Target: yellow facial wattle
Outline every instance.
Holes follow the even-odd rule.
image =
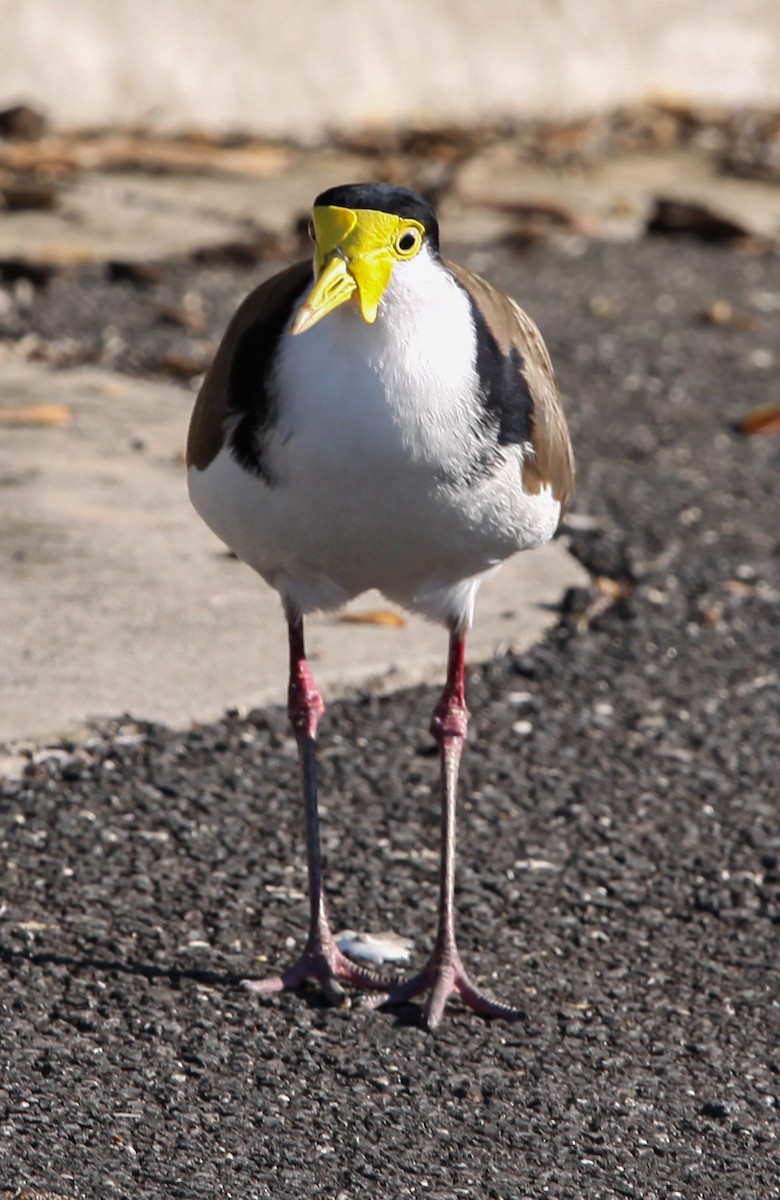
[[[417,221],[390,213],[366,209],[349,209],[336,206],[318,206],[313,209],[312,217],[316,243],[315,260],[315,282],[300,308],[291,328],[293,334],[303,333],[333,310],[354,297],[364,320],[369,323],[375,322],[381,300],[397,262],[415,257],[422,245],[425,228]]]

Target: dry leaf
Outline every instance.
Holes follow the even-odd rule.
[[[758,406],[745,415],[736,425],[737,432],[744,435],[764,435],[776,433],[780,433],[780,406],[768,403]]]
[[[158,318],[162,323],[197,333],[203,332],[206,327],[206,319],[203,310],[193,305],[184,304],[164,305],[158,312]]]
[[[4,173],[0,181],[0,207],[9,212],[32,210],[52,210],[58,202],[57,190],[51,183],[26,174],[9,175]]]
[[[159,370],[182,379],[190,379],[206,372],[210,364],[212,355],[203,353],[198,356],[172,351],[164,356],[159,365]]]
[[[746,227],[714,211],[704,204],[671,198],[657,197],[646,224],[647,234],[672,236],[681,235],[694,236],[706,242],[728,242],[747,237],[749,232]]]
[[[756,589],[755,585],[738,579],[730,579],[723,582],[723,587],[729,594],[740,597],[751,597],[756,594]]]
[[[721,620],[723,616],[723,606],[719,604],[712,604],[702,611],[702,619],[705,625],[716,626]]]
[[[129,282],[144,286],[152,285],[160,282],[163,277],[163,269],[159,264],[137,261],[109,260],[106,264],[106,271],[108,279],[112,282]]]
[[[341,614],[339,619],[344,622],[362,624],[372,624],[396,627],[403,627],[406,623],[406,619],[400,614],[392,610],[366,610],[355,612],[346,612]]]
[[[592,297],[589,302],[589,308],[592,315],[601,320],[610,320],[615,316],[618,310],[618,304],[613,298],[599,295]]]
[[[628,596],[631,590],[630,586],[627,582],[618,580],[605,576],[598,576],[593,579],[593,584],[596,590],[600,595],[616,599]]]
[[[35,262],[21,257],[13,256],[0,258],[0,279],[6,282],[13,283],[20,279],[26,279],[36,287],[46,287],[57,269],[52,263]]]
[[[568,207],[553,200],[542,198],[529,198],[507,199],[482,194],[465,197],[464,202],[470,205],[487,208],[500,213],[524,219],[535,218],[553,225],[568,229],[577,228],[578,218]]]
[[[717,300],[708,305],[703,312],[702,317],[707,323],[716,324],[727,324],[731,323],[734,313],[733,307],[728,301],[722,300]]]
[[[759,318],[753,314],[735,309],[727,300],[716,300],[706,307],[701,314],[704,321],[709,324],[729,326],[746,331],[750,331],[760,328],[761,323]]]
[[[263,141],[248,141],[242,146],[233,146],[201,140],[140,134],[118,131],[106,133],[49,134],[36,141],[10,142],[0,146],[0,164],[22,170],[52,170],[60,175],[78,170],[143,170],[156,173],[200,173],[214,171],[257,177],[276,176],[290,165],[294,154],[289,148]]]
[[[42,405],[32,405],[15,408],[0,408],[0,424],[5,425],[30,426],[64,426],[70,424],[72,417],[70,409],[65,404],[46,404]]]
[[[26,141],[39,139],[44,133],[46,129],[46,119],[40,112],[25,104],[19,104],[0,111],[0,138],[16,141]]]
[[[251,266],[269,259],[273,260],[304,252],[304,246],[308,246],[308,213],[305,219],[294,223],[295,227],[289,232],[279,232],[258,228],[247,234],[246,238],[217,243],[198,248],[191,254],[194,262],[208,265],[215,264],[223,264],[242,266]]]

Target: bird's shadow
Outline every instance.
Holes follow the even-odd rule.
[[[73,955],[60,954],[52,951],[35,951],[31,949],[13,949],[0,944],[0,960],[10,966],[15,963],[26,962],[36,966],[60,966],[75,971],[91,970],[112,975],[126,975],[153,980],[166,979],[175,987],[181,980],[188,980],[214,987],[240,987],[243,976],[212,971],[205,969],[155,965],[132,959],[122,960],[85,955],[80,957]]]
[[[417,1029],[427,1033],[431,1032],[428,1027],[425,1011],[422,1006],[409,1003],[404,1003],[391,1009],[383,1010],[387,1016],[391,1016],[397,1028]]]
[[[213,988],[239,991],[247,994],[242,986],[247,975],[209,970],[205,968],[157,965],[135,959],[125,960],[87,955],[79,956],[26,948],[14,949],[0,943],[0,961],[9,966],[23,962],[40,967],[52,966],[63,967],[72,972],[93,971],[106,975],[142,978],[151,981],[165,980],[174,988],[185,980]],[[396,1026],[402,1028],[427,1029],[424,1011],[421,1006],[406,1003],[389,1010],[378,1010],[393,1018]],[[321,991],[311,983],[305,983],[291,992],[312,1011],[333,1012],[333,1008]],[[353,1003],[351,1010],[355,1016],[369,1016],[369,1010],[361,1008],[359,1003]],[[277,993],[273,998],[277,998],[283,993]]]

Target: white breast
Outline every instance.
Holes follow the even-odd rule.
[[[502,467],[487,478],[473,475],[475,445],[481,435],[475,398],[476,341],[468,299],[454,281],[424,253],[396,267],[375,324],[367,325],[353,305],[342,306],[300,337],[284,336],[275,379],[280,398],[278,421],[264,453],[277,483],[271,487],[240,469],[225,449],[205,472],[191,472],[190,490],[196,508],[220,537],[302,611],[336,607],[370,587],[435,619],[468,621],[479,581],[514,551],[548,539],[558,521],[558,504],[549,496],[529,497],[522,494],[520,450],[512,446]]]

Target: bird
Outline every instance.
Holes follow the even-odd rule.
[[[200,517],[225,544],[280,594],[289,642],[288,717],[297,742],[305,818],[309,895],[309,928],[304,950],[291,967],[268,979],[244,980],[246,986],[263,997],[313,980],[332,1004],[349,1007],[356,988],[363,1008],[398,1005],[427,994],[423,1020],[435,1030],[452,996],[484,1017],[518,1018],[520,1011],[480,991],[465,968],[457,945],[454,895],[456,804],[460,763],[469,724],[465,688],[465,649],[478,589],[510,556],[552,539],[573,495],[573,449],[550,358],[537,327],[516,302],[471,271],[442,257],[437,216],[424,197],[395,183],[355,183],[332,186],[315,197],[309,226],[313,254],[261,283],[235,311],[199,392],[190,423],[186,454],[189,496]],[[445,626],[448,636],[445,684],[430,725],[440,760],[442,822],[437,930],[426,965],[410,978],[380,975],[349,960],[336,944],[326,902],[318,822],[317,737],[325,706],[305,653],[304,620],[314,611],[334,611],[372,587],[411,612]]]

